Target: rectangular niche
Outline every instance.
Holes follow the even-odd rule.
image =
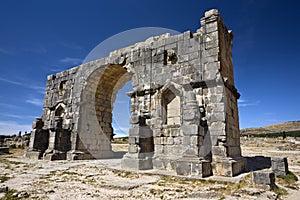
[[[164,107],[163,114],[164,124],[169,125],[176,125],[180,124],[180,97],[175,95],[172,91],[168,90],[163,95],[163,109]]]

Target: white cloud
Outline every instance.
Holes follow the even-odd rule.
[[[245,103],[246,101],[247,100],[239,99],[238,98],[238,103]]]
[[[25,85],[22,83],[17,81],[11,80],[4,78],[0,77],[0,81],[12,84],[17,85]]]
[[[276,113],[272,112],[267,112],[262,114],[265,114],[263,115],[271,116],[278,115]]]
[[[0,53],[5,54],[13,54],[13,52],[2,48],[0,48]]]
[[[47,53],[47,49],[43,47],[38,47],[34,48],[28,48],[24,49],[24,51],[33,53],[42,54],[46,54]]]
[[[51,72],[60,72],[65,70],[65,66],[63,69],[63,67],[59,67],[55,66],[54,67],[50,69],[46,69],[49,70]]]
[[[28,103],[38,106],[43,106],[43,99],[33,98],[32,99],[28,99],[27,98],[26,103]]]
[[[67,48],[75,50],[83,50],[83,47],[80,46],[76,44],[72,43],[65,42],[61,42],[60,45]]]
[[[14,121],[0,121],[0,133],[1,135],[5,135],[18,134],[20,130],[21,131],[24,133],[25,131],[29,132],[32,128],[30,124],[20,124]]]
[[[32,85],[28,87],[30,87],[30,88],[35,90],[39,93],[41,94],[45,94],[45,87],[41,86]]]
[[[38,116],[23,115],[14,114],[8,113],[0,113],[1,116],[4,116],[9,118],[22,119],[32,118],[33,119],[37,117]]]
[[[238,102],[238,106],[241,107],[256,106],[260,104],[260,101],[259,100],[255,101],[250,101],[242,99],[239,99]]]
[[[272,122],[276,123],[281,121],[282,120],[274,119],[267,119],[264,121],[268,122]]]
[[[62,63],[64,63],[73,65],[77,65],[82,63],[82,59],[78,58],[65,57],[65,58],[58,60]]]
[[[114,102],[115,104],[129,104],[129,99],[130,98],[121,100],[119,99]],[[121,105],[123,106],[125,105]]]
[[[1,101],[0,106],[3,107],[15,109],[20,107],[17,106],[12,104],[2,103]]]
[[[8,79],[1,77],[0,76],[0,81],[5,82],[10,84],[22,86],[26,88],[33,89],[37,91],[39,92],[37,93],[44,94],[45,90],[45,87],[41,86],[34,85],[20,82],[18,81]]]
[[[114,134],[117,134],[113,137],[121,137],[128,136],[129,132],[129,128],[131,127],[116,127],[118,128],[114,127]]]

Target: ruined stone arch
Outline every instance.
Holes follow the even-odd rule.
[[[226,29],[218,10],[209,10],[200,21],[201,27],[194,33],[187,31],[181,34],[172,36],[168,34],[152,37],[144,41],[112,52],[105,58],[89,62],[65,71],[47,77],[47,83],[42,118],[37,120],[40,125],[34,127],[29,150],[26,154],[29,157],[43,158],[48,160],[59,159],[69,159],[114,158],[111,146],[112,129],[111,124],[113,104],[117,91],[131,78],[133,91],[129,92],[131,117],[130,122],[128,152],[122,159],[122,167],[132,169],[153,169],[172,170],[181,175],[209,176],[213,175],[233,176],[243,171],[245,167],[245,161],[241,156],[237,101],[239,95],[234,85],[231,52],[233,34]],[[210,144],[211,154],[211,159],[207,159],[199,153],[207,135],[217,141]],[[205,113],[205,125],[210,134],[206,134],[201,130]],[[45,141],[43,145],[38,144],[41,140]],[[163,114],[163,109],[167,110],[167,114]],[[206,112],[201,113],[200,107]],[[61,102],[61,107],[55,107]],[[225,80],[219,84],[220,80]]]

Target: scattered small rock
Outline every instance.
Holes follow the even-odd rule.
[[[25,192],[21,192],[16,196],[19,198],[25,198],[29,197],[29,194],[28,193],[24,191]]]
[[[242,191],[241,192],[252,196],[256,196],[260,195],[266,191],[261,189],[255,188],[244,188],[240,190]]]
[[[222,198],[223,196],[222,194],[215,192],[198,192],[196,193],[192,193],[188,195],[188,198],[197,198],[195,199],[199,198],[197,199],[201,198],[205,199],[218,198]]]
[[[222,190],[227,189],[227,185],[214,185],[210,187],[209,190]]]
[[[14,198],[17,198],[18,197],[18,193],[16,192],[12,194],[13,199]]]
[[[1,187],[0,185],[0,192],[4,192],[8,191],[8,187],[6,185],[2,185]]]
[[[266,191],[266,192],[262,194],[262,195],[257,198],[257,200],[267,200],[265,199],[270,200],[277,200],[278,199],[278,195],[275,193],[271,191]]]
[[[54,190],[50,190],[45,192],[47,193],[46,194],[56,193],[55,192]]]

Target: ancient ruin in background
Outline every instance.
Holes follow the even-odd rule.
[[[129,92],[131,117],[130,122],[128,153],[122,158],[122,168],[127,169],[155,169],[174,170],[179,175],[192,175],[204,177],[212,175],[233,176],[243,172],[245,167],[245,159],[241,156],[239,122],[237,102],[239,95],[234,85],[234,79],[231,53],[233,33],[227,30],[217,10],[209,10],[201,20],[201,28],[194,33],[189,31],[173,36],[167,34],[150,38],[143,42],[111,52],[108,57],[83,64],[79,66],[56,74],[48,76],[43,109],[42,118],[37,118],[33,124],[30,144],[26,156],[31,158],[51,160],[62,159],[76,160],[77,159],[110,158],[114,157],[114,153],[111,149],[111,141],[113,133],[112,124],[112,114],[113,104],[117,93],[124,84],[131,80],[133,91]]]

